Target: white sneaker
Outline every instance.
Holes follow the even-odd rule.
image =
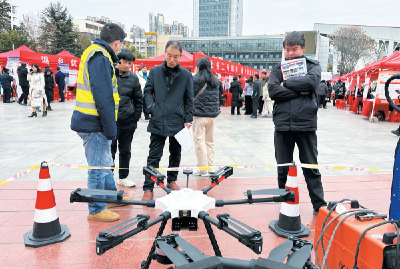
[[[206,173],[194,172],[193,175],[198,176],[204,177],[208,177],[209,175],[209,174],[207,171]]]
[[[135,187],[136,185],[136,183],[132,180],[130,180],[126,178],[124,179],[119,179],[117,180],[117,184],[123,185],[127,187]]]

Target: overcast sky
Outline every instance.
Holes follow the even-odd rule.
[[[346,24],[381,26],[400,26],[400,18],[398,14],[400,5],[397,1],[382,0],[378,1],[364,0],[332,0],[328,1],[322,0],[244,0],[243,35],[276,34],[281,34],[287,31],[298,30],[304,31],[313,29],[313,23],[323,23]],[[128,31],[133,24],[138,25],[148,30],[148,16],[150,12],[154,14],[163,13],[165,22],[171,24],[175,20],[183,23],[193,29],[193,0],[136,0],[120,1],[121,4],[117,5],[118,1],[102,0],[60,0],[62,4],[66,6],[74,19],[84,19],[88,16],[105,16],[125,24]],[[13,0],[13,5],[17,5],[17,19],[21,18],[23,14],[41,10],[51,2],[50,0],[33,1],[29,0]]]

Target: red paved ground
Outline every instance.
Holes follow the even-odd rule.
[[[37,182],[16,181],[0,186],[0,268],[116,268],[140,268],[141,261],[145,259],[149,251],[159,226],[153,227],[127,240],[122,244],[98,257],[95,252],[95,241],[97,234],[101,231],[134,217],[138,214],[148,214],[153,218],[160,214],[161,210],[149,209],[138,206],[115,208],[121,217],[119,221],[112,223],[89,222],[86,218],[88,213],[87,204],[81,203],[69,203],[70,192],[79,187],[86,188],[85,182],[53,182],[58,212],[61,224],[67,225],[71,233],[71,237],[65,242],[36,249],[24,247],[23,234],[32,229],[33,223]],[[228,206],[211,210],[209,214],[213,217],[221,213],[228,213],[233,217],[261,231],[264,239],[263,252],[260,257],[220,230],[214,229],[223,256],[228,257],[246,259],[262,257],[267,258],[270,250],[284,241],[272,233],[268,227],[270,221],[279,217],[280,204],[259,204],[255,205]],[[323,181],[326,201],[339,200],[345,198],[358,199],[361,204],[382,213],[388,213],[390,201],[390,192],[392,177],[391,173],[378,175],[324,176]],[[249,189],[254,190],[272,188],[276,188],[276,178],[229,178],[209,192],[209,196],[219,199],[244,199],[243,192]],[[301,221],[311,229],[311,235],[306,239],[313,241],[316,217],[312,216],[312,208],[305,183],[303,178],[299,178],[300,204]],[[184,231],[180,232],[181,236],[207,254],[213,254],[203,223],[199,220],[199,230],[195,232]],[[194,189],[202,189],[210,183],[209,179],[191,179],[190,187]],[[139,200],[142,195],[141,183],[138,188],[124,189],[129,195]],[[155,190],[155,197],[164,196],[164,191],[159,188]],[[151,268],[166,268],[170,266],[161,266],[153,262]],[[186,180],[178,180],[178,184],[182,187],[186,185]],[[169,234],[171,230],[170,221],[164,234]]]

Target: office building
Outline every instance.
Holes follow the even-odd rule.
[[[253,68],[258,69],[271,70],[272,66],[282,61],[282,49],[283,35],[262,35],[258,36],[223,37],[201,37],[171,38],[168,40],[179,40],[184,50],[190,53],[202,51],[206,55],[219,58]]]
[[[226,36],[242,36],[243,16],[243,0],[193,0],[193,37],[203,37]]]

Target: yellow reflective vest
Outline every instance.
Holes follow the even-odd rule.
[[[98,45],[93,44],[89,47],[88,47],[82,55],[78,73],[77,82],[76,97],[76,101],[75,110],[80,112],[86,114],[94,116],[99,116],[95,104],[91,90],[90,80],[89,76],[88,67],[88,62],[93,55],[97,52],[101,52],[105,57],[109,59],[113,72],[112,82],[113,90],[113,96],[115,104],[115,118],[117,121],[118,108],[120,99],[118,93],[118,89],[117,80],[115,75],[115,71],[112,60],[111,55],[102,47]]]

